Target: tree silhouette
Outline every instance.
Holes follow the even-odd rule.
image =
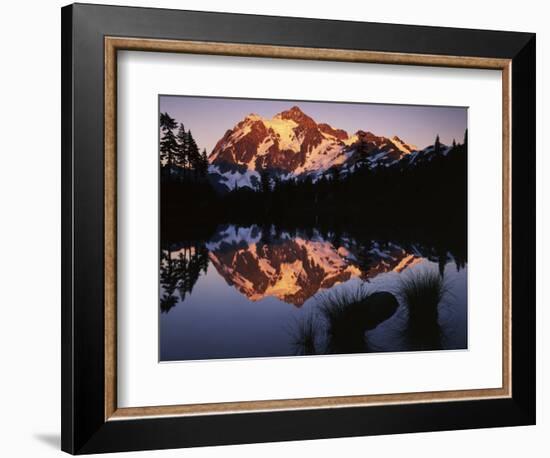
[[[177,154],[178,145],[173,131],[177,126],[175,119],[165,112],[160,114],[160,127],[162,135],[160,141],[160,153],[161,159],[167,167],[171,167],[175,162],[175,158]]]
[[[185,170],[188,166],[189,163],[188,158],[188,153],[187,134],[184,127],[183,123],[180,123],[178,131],[176,137],[178,144],[177,149],[178,153],[177,158],[177,164]]]
[[[174,261],[169,250],[161,250],[160,267],[160,282],[162,289],[162,294],[160,300],[161,312],[167,312],[177,303],[177,299],[174,294],[178,285],[178,273],[177,262]]]
[[[434,144],[434,150],[435,154],[437,154],[441,153],[441,146],[440,139],[439,135],[437,135]]]
[[[199,153],[199,149],[190,129],[187,133],[188,160],[191,165],[191,168],[195,169],[199,159],[200,154]]]
[[[332,180],[336,183],[340,181],[340,168],[337,166],[334,166],[331,168]]]
[[[208,169],[208,159],[206,149],[203,149],[203,151],[201,155],[200,166],[200,174],[203,178],[207,175]]]
[[[271,191],[271,180],[269,172],[267,170],[263,169],[260,173],[260,191],[265,195],[269,194]]]
[[[191,293],[201,274],[206,273],[209,263],[208,250],[203,243],[186,245],[178,250],[164,249],[161,252],[160,267],[160,282],[163,292],[160,299],[161,312],[167,312],[176,305],[178,301],[184,301],[187,295]],[[179,299],[174,295],[177,290],[179,294]]]

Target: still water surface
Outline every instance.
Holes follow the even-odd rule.
[[[362,352],[410,351],[419,349],[410,340],[407,304],[400,293],[404,279],[435,272],[443,279],[445,292],[438,308],[439,315],[432,327],[436,327],[437,342],[420,348],[424,350],[467,349],[467,264],[448,251],[408,242],[370,240],[360,241],[344,234],[322,233],[316,230],[284,232],[271,227],[223,225],[210,240],[175,243],[163,247],[161,259],[160,316],[160,361],[255,357],[293,356],[313,353],[303,351],[304,329],[309,329],[309,336],[316,354],[327,353],[328,325],[321,310],[327,299],[359,291],[393,293],[398,307],[373,328],[364,331]]]

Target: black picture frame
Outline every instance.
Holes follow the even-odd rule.
[[[79,4],[62,7],[62,412],[62,450],[74,454],[341,437],[535,424],[536,415],[535,398],[535,134],[535,34],[524,33],[310,19]],[[130,37],[373,51],[382,52],[511,59],[512,225],[512,396],[508,398],[281,411],[130,419],[105,420],[104,227],[104,40],[106,36]]]

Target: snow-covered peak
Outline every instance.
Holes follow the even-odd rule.
[[[306,172],[321,172],[343,161],[342,152],[346,146],[343,141],[349,135],[343,130],[334,128],[327,124],[318,124],[298,107],[295,106],[268,119],[252,113],[239,122],[220,139],[209,157],[211,165],[229,164],[244,166],[249,170],[258,172],[265,169],[276,170],[283,173],[296,175]]]
[[[309,175],[315,180],[335,168],[341,168],[345,171],[354,171],[356,163],[359,167],[365,164],[371,168],[380,166],[389,167],[417,150],[417,148],[395,136],[388,138],[369,131],[359,130],[351,136],[344,130],[325,123],[318,123],[296,106],[287,109],[270,118],[265,118],[252,112],[224,134],[218,142],[209,157],[211,174],[218,176],[218,181],[229,189],[245,186],[253,187],[257,184],[261,170],[267,170],[272,174],[278,174],[281,180]]]
[[[294,106],[289,109],[279,113],[275,116],[275,118],[286,119],[290,119],[300,123],[301,120],[308,119],[312,119],[304,113],[298,106]]]

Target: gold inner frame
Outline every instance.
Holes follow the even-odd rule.
[[[105,253],[104,277],[105,301],[105,385],[104,408],[106,421],[157,416],[179,416],[285,410],[349,407],[391,404],[470,400],[511,397],[511,152],[511,60],[490,58],[393,53],[353,50],[312,48],[152,39],[105,37],[104,124],[104,205],[105,227],[104,231]],[[117,222],[117,148],[116,144],[117,128],[117,50],[236,56],[409,65],[436,66],[500,70],[502,74],[502,202],[503,254],[502,327],[502,388],[421,392],[411,393],[346,396],[272,400],[119,408],[117,402],[117,290],[116,272]]]

